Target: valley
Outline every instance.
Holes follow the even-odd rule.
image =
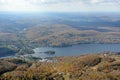
[[[14,50],[17,50],[19,54],[26,54],[26,53],[30,54],[34,53],[32,49],[39,47],[62,47],[71,46],[79,44],[94,44],[92,43],[99,44],[109,44],[120,43],[120,16],[118,13],[114,13],[114,15],[111,13],[67,13],[36,13],[38,14],[28,13],[23,14],[21,13],[6,13],[2,12],[1,14],[0,12],[0,47],[14,48]]]

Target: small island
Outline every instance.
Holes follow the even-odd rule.
[[[50,50],[43,53],[47,54],[51,54],[49,55],[55,54],[55,51]]]

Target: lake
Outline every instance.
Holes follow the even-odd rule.
[[[0,58],[3,57],[9,56],[13,56],[17,53],[15,51],[8,48],[0,48]]]
[[[75,56],[83,54],[94,53],[99,53],[105,51],[120,52],[120,44],[78,44],[80,45],[76,45],[67,47],[62,47],[58,48],[57,46],[57,48],[49,47],[43,47],[35,48],[34,50],[35,52],[36,53],[32,55],[34,56],[43,58],[47,57],[62,56]],[[51,55],[49,55],[42,52],[50,51],[48,50],[52,50],[55,51],[55,54]]]

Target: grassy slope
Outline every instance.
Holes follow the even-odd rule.
[[[118,80],[120,79],[119,74],[120,76],[120,56],[117,54],[107,54],[107,56],[103,54],[93,54],[89,55],[74,56],[70,57],[57,57],[53,58],[54,62],[42,62],[26,61],[18,59],[4,59],[0,60],[0,72],[1,74],[0,79],[5,80],[40,80],[55,80],[53,79],[60,80],[64,79],[67,80]],[[6,66],[7,64],[7,68]]]

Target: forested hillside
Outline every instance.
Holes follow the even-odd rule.
[[[0,47],[4,47],[17,49],[19,54],[33,53],[32,49],[36,47],[47,47],[45,46],[58,47],[69,46],[77,44],[88,43],[120,43],[120,17],[118,13],[74,13],[36,13],[38,14],[28,13],[23,14],[17,13],[6,13],[2,12],[4,13],[0,13]]]

